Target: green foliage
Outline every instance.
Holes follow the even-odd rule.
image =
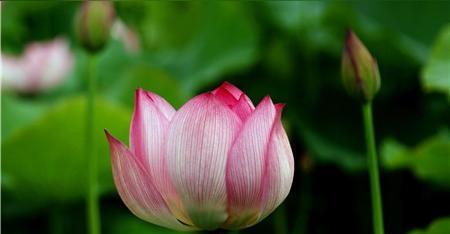
[[[351,172],[359,172],[366,168],[366,157],[364,151],[360,150],[354,150],[352,146],[348,146],[339,142],[339,136],[335,136],[332,132],[320,132],[305,128],[301,128],[302,135],[311,152],[317,159],[321,163],[330,163],[335,164]]]
[[[450,184],[450,135],[448,131],[443,131],[438,134],[428,139],[414,147],[408,147],[392,139],[388,139],[384,142],[381,150],[384,164],[385,167],[390,169],[407,168],[413,171],[416,176],[421,179],[427,181],[449,188]]]
[[[440,234],[449,233],[450,231],[450,217],[444,217],[435,220],[425,229],[423,229],[419,230],[419,229],[411,231],[407,234]]]
[[[85,98],[75,97],[67,99],[56,104],[34,121],[18,130],[9,137],[2,141],[2,175],[4,192],[13,193],[15,197],[25,203],[40,203],[72,201],[83,198],[86,190],[87,159],[84,152],[85,124]],[[111,173],[109,155],[109,149],[103,131],[105,127],[121,139],[127,139],[128,127],[131,114],[129,110],[113,105],[99,98],[96,103],[96,117],[95,121],[97,153],[96,154],[99,158],[99,192],[106,192],[114,190]]]
[[[105,228],[108,230],[108,233],[115,234],[129,233],[138,234],[146,234],[150,233],[155,234],[174,234],[185,233],[183,232],[179,232],[164,228],[154,225],[139,219],[135,217],[131,214],[125,214],[117,214],[111,217],[108,221],[109,225]]]
[[[171,104],[175,107],[180,107],[189,97],[186,91],[180,87],[180,84],[165,71],[159,68],[153,68],[148,65],[139,65],[135,66],[132,66],[124,72],[124,75],[114,81],[110,88],[106,90],[107,95],[114,99],[119,100],[128,106],[134,106],[134,90],[139,87],[153,92],[163,97]]]
[[[39,117],[48,108],[48,104],[42,102],[36,101],[26,101],[10,95],[2,95],[1,103],[2,107],[1,114],[2,114],[1,123],[2,127],[1,134],[2,139],[8,138],[8,136],[16,130],[32,122]]]
[[[450,25],[442,30],[435,42],[432,50],[431,55],[424,68],[422,76],[422,80],[424,88],[429,91],[436,91],[441,92],[447,95],[450,102]]]
[[[242,3],[214,2],[204,4],[196,3],[169,3],[143,2],[135,5],[129,2],[122,2],[118,4],[119,10],[131,8],[138,12],[145,8],[148,13],[141,16],[133,14],[122,14],[124,20],[131,22],[138,29],[145,47],[152,51],[146,58],[156,64],[166,68],[172,76],[180,80],[181,84],[189,90],[195,90],[215,80],[233,70],[240,69],[249,65],[255,61],[258,38],[258,31],[255,23]]]

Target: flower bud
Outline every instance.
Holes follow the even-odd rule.
[[[364,102],[368,102],[372,100],[374,96],[380,88],[380,77],[377,62],[356,35],[349,29],[346,39],[342,55],[342,80],[345,88],[350,95]]]
[[[81,6],[76,16],[75,23],[75,33],[77,38],[79,42],[87,51],[92,52],[96,52],[102,49],[109,40],[111,27],[113,23],[115,14],[113,6],[111,2],[107,1],[84,1]]]

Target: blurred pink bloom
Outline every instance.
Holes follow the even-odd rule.
[[[216,229],[239,229],[254,225],[269,215],[288,195],[293,180],[294,164],[292,151],[286,134],[281,122],[282,104],[273,104],[270,97],[265,97],[255,109],[250,99],[236,87],[228,83],[224,83],[217,89],[194,97],[177,111],[159,95],[140,89],[136,91],[136,102],[130,130],[130,150],[118,140],[106,132],[110,145],[113,173],[118,192],[127,207],[138,217],[152,223],[177,230]]]
[[[2,89],[9,90],[14,90],[26,93],[32,93],[50,89],[62,83],[67,76],[73,65],[73,56],[70,51],[67,43],[64,39],[58,38],[48,42],[37,42],[27,45],[24,53],[21,57],[17,57],[2,55],[2,73],[1,77],[2,81]]]
[[[124,46],[126,51],[130,53],[135,53],[139,52],[140,48],[140,42],[137,33],[126,25],[124,22],[118,19],[114,23],[112,27],[112,32],[111,30],[112,37],[122,42]]]

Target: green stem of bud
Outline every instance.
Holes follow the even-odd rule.
[[[371,102],[368,102],[363,105],[362,109],[364,122],[365,132],[365,138],[367,147],[368,165],[370,179],[372,207],[373,221],[374,234],[384,234],[382,204],[379,173],[378,162],[375,141],[373,122],[372,115],[372,106]]]
[[[288,234],[287,225],[286,219],[287,221],[285,205],[283,203],[282,205],[278,207],[274,214],[274,233],[281,234]]]
[[[87,78],[87,89],[86,120],[86,143],[85,143],[88,166],[88,186],[86,199],[87,205],[87,211],[88,233],[93,234],[100,234],[101,227],[98,194],[97,170],[98,158],[95,152],[95,137],[94,119],[95,93],[96,87],[95,76],[96,58],[94,54],[88,54],[88,68],[86,76]]]

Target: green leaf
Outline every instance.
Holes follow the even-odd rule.
[[[11,95],[2,95],[1,106],[1,112],[2,116],[1,121],[2,128],[1,133],[1,138],[4,139],[18,129],[30,123],[41,115],[48,108],[48,104],[41,102],[37,101],[33,101],[21,99]]]
[[[305,143],[311,151],[313,157],[323,164],[332,163],[337,165],[351,172],[357,172],[366,169],[366,158],[364,153],[356,150],[352,147],[342,142],[340,143],[337,139],[326,133],[322,131],[313,130],[307,129],[301,129],[300,131],[304,139]]]
[[[85,155],[84,145],[85,133],[85,98],[75,97],[70,99],[64,100],[57,104],[35,121],[27,126],[20,129],[2,142],[2,186],[4,191],[11,192],[17,199],[22,200],[24,204],[31,203],[62,202],[83,198],[86,192],[87,159]],[[107,128],[114,135],[121,139],[127,139],[128,128],[131,114],[129,110],[115,106],[102,99],[97,99],[95,109],[95,134],[96,155],[99,159],[98,175],[100,192],[112,191],[114,187],[110,167],[109,148],[102,129]]]
[[[435,220],[425,229],[416,229],[409,232],[407,233],[410,234],[439,234],[450,233],[450,217],[444,217]]]
[[[418,145],[410,148],[399,143],[392,139],[385,140],[382,145],[381,152],[384,166],[389,169],[409,168],[420,179],[427,181],[443,186],[450,187],[450,137],[450,133],[446,130],[424,141]]]
[[[140,15],[139,10],[135,9],[139,16],[131,15],[124,15],[126,20],[130,18],[129,22],[134,22],[146,49],[151,49],[151,53],[147,54],[148,60],[170,72],[173,77],[180,80],[185,88],[191,91],[202,87],[220,78],[228,73],[250,65],[256,61],[257,46],[259,37],[256,23],[251,17],[244,4],[224,2],[209,2],[205,4],[193,3],[174,3],[156,4],[151,2],[139,3],[140,8],[147,9],[150,14]],[[119,4],[119,9],[131,7],[129,3],[123,2]]]
[[[429,59],[426,64],[422,73],[422,81],[424,88],[428,91],[435,91],[445,93],[448,97],[449,102],[450,100],[450,24],[444,28],[437,38],[432,50],[431,55]]]
[[[334,164],[349,172],[361,172],[367,168],[365,149],[364,132],[358,107],[351,102],[343,102],[337,97],[335,98],[330,91],[325,98],[318,99],[303,104],[300,110],[297,110],[297,117],[291,122],[297,126],[298,132],[302,138],[311,156],[320,163],[327,164]],[[333,97],[333,103],[328,100]]]
[[[108,220],[108,225],[105,226],[107,233],[116,234],[128,233],[139,234],[146,234],[150,233],[155,234],[170,234],[185,233],[172,230],[152,224],[144,221],[135,216],[134,217],[130,211],[126,214],[122,213],[111,215]]]
[[[337,35],[332,35],[328,30],[329,25],[324,25],[323,21],[330,4],[328,2],[312,1],[265,1],[260,3],[269,20],[273,21],[273,24],[286,32],[291,36],[295,37],[299,40],[300,44],[304,44],[310,48],[323,48],[338,45]]]
[[[142,88],[153,92],[161,96],[176,108],[180,107],[192,95],[180,86],[180,82],[172,77],[167,71],[156,67],[152,67],[151,64],[143,64],[139,65],[131,66],[120,78],[113,81],[111,87],[106,92],[108,96],[123,103],[127,106],[134,106],[134,92],[136,88]]]
[[[283,1],[279,2],[273,1],[263,2],[262,3],[265,11],[277,25],[287,30],[303,30],[314,26],[318,26],[323,16],[327,3],[325,2],[295,2]]]

